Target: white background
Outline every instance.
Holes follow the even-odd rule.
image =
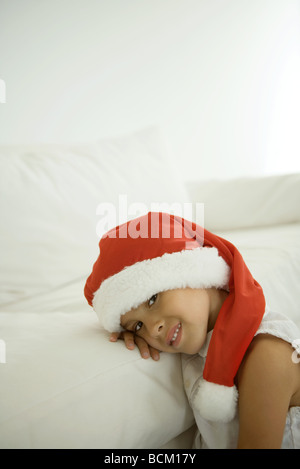
[[[6,104],[0,103],[0,143],[64,142],[68,143],[87,142],[136,130],[151,124],[160,125],[176,165],[184,179],[221,178],[300,171],[300,0],[0,0],[0,77],[6,83]]]

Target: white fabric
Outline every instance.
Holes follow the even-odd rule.
[[[255,279],[259,282],[262,287],[269,307],[274,311],[280,311],[291,319],[300,327],[299,283],[300,279],[300,222],[295,224],[279,225],[275,227],[263,227],[225,232],[218,232],[223,236],[234,244],[240,250],[246,263]]]
[[[126,350],[123,343],[110,343],[106,332],[102,330],[95,314],[91,312],[74,314],[58,312],[44,313],[0,313],[1,337],[6,342],[6,364],[0,364],[0,448],[158,448],[190,427],[194,421],[183,389],[180,355],[162,354],[160,361],[143,360],[137,350],[133,351]]]
[[[281,175],[277,176],[244,178],[229,180],[192,181],[186,184],[187,189],[191,199],[205,205],[205,228],[214,232],[215,231],[233,230],[242,228],[263,227],[281,224],[288,224],[296,222],[300,222],[300,208],[299,204],[300,196],[300,174],[293,174],[289,175]]]
[[[88,275],[98,254],[98,237],[95,231],[106,230],[118,224],[120,215],[133,218],[141,213],[133,213],[134,209],[148,211],[151,202],[163,202],[168,203],[183,202],[187,200],[186,193],[173,170],[159,130],[153,127],[125,136],[88,144],[72,145],[0,145],[0,213],[1,217],[0,244],[1,269],[0,274],[0,305],[52,288],[75,279],[82,273]],[[108,216],[109,203],[114,204],[116,220]],[[119,195],[127,196],[119,208]],[[101,206],[102,214],[98,204],[107,204]],[[133,202],[141,204],[133,206]]]
[[[195,438],[194,443],[195,448],[208,449],[233,449],[237,447],[239,426],[238,419],[238,415],[230,422],[225,423],[221,422],[215,422],[204,419],[194,407],[193,409],[196,422],[198,427]],[[293,347],[300,342],[300,332],[296,325],[287,317],[278,313],[274,313],[267,309],[256,335],[266,333],[280,338],[290,343]],[[193,393],[199,379],[202,376],[209,345],[212,335],[212,331],[208,335],[205,343],[198,355],[188,356],[182,354],[182,364],[184,383],[185,389],[191,405],[193,405]],[[282,446],[283,449],[291,448],[300,449],[300,407],[293,407],[288,411]]]

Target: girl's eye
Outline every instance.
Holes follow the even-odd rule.
[[[141,328],[143,324],[140,320],[139,323],[138,321],[134,328],[134,331],[135,333],[139,331]]]
[[[149,307],[152,306],[155,302],[157,298],[157,294],[153,295],[148,301],[148,305]]]

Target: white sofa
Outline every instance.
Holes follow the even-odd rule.
[[[137,351],[127,351],[122,342],[110,343],[96,316],[83,297],[83,287],[98,253],[98,238],[108,219],[104,217],[105,208],[116,207],[117,223],[127,211],[128,218],[141,214],[134,210],[151,209],[152,202],[178,203],[205,202],[205,227],[230,239],[239,247],[254,275],[263,286],[270,306],[287,314],[300,325],[299,297],[300,261],[300,175],[282,176],[234,181],[194,181],[184,187],[175,173],[158,129],[150,128],[130,135],[85,145],[0,146],[1,279],[0,288],[0,448],[191,448],[194,429],[194,419],[183,390],[180,355],[161,354],[160,362],[142,359]]]

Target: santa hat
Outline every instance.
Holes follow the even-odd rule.
[[[238,392],[233,382],[245,353],[255,334],[262,319],[265,309],[265,301],[262,289],[252,276],[237,248],[226,240],[213,234],[196,224],[177,216],[163,213],[149,212],[148,214],[130,221],[111,230],[102,237],[99,244],[100,254],[86,283],[84,292],[87,299],[103,323],[104,328],[112,332],[121,331],[120,317],[158,293],[163,291],[181,288],[220,288],[227,289],[229,293],[220,310],[209,346],[203,376],[199,381],[197,390],[193,395],[193,405],[205,419],[219,421],[231,421],[235,415]]]

